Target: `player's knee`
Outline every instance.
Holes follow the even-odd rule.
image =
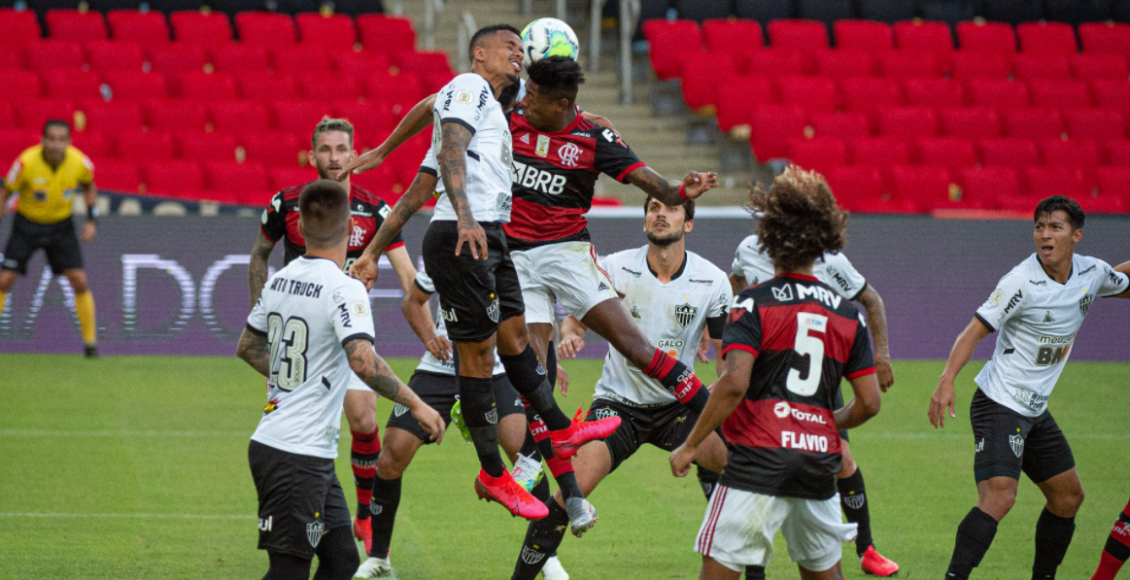
[[[73,290],[77,294],[85,294],[88,290],[88,282],[85,273],[81,270],[67,270],[66,276]]]
[[[0,270],[0,292],[6,293],[11,291],[14,286],[15,282],[18,278],[18,273],[11,270]]]
[[[353,409],[353,412],[346,411],[347,419],[351,430],[361,433],[373,433],[377,428],[375,409]]]
[[[858,468],[852,457],[846,453],[843,457],[841,469],[837,475],[837,479],[844,479],[852,476],[857,470]]]
[[[1049,510],[1061,517],[1074,517],[1079,510],[1085,498],[1085,494],[1081,484],[1064,491],[1049,499]]]
[[[384,480],[389,480],[401,478],[404,472],[407,468],[410,460],[395,444],[383,447],[379,456],[376,469],[378,477]]]
[[[999,520],[1011,510],[1014,505],[1016,500],[1017,490],[1015,484],[1011,485],[992,485],[987,488],[986,492],[981,494],[982,496],[979,503],[982,510]]]

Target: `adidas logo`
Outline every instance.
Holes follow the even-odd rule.
[[[529,133],[525,133],[519,140],[521,142],[525,144],[529,144],[530,140]]]
[[[609,289],[609,287],[603,282],[601,282],[598,287],[599,292],[600,291],[605,291]]]
[[[1043,320],[1043,322],[1054,322],[1055,320],[1053,316],[1051,315],[1050,311],[1046,311],[1046,314]]]

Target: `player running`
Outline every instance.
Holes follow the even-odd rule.
[[[357,499],[357,517],[354,523],[354,532],[368,551],[371,543],[369,519],[371,491],[374,485],[374,470],[381,448],[376,417],[376,394],[359,380],[351,380],[346,393],[344,408],[352,436],[351,460]],[[251,304],[257,302],[268,276],[269,256],[278,241],[283,240],[285,249],[284,263],[288,264],[305,253],[306,243],[298,227],[298,200],[305,183],[278,192],[264,211],[261,228],[251,255],[249,266],[249,281]],[[319,179],[327,179],[355,158],[353,126],[346,120],[325,117],[319,122],[312,135],[312,151],[307,153],[309,163],[316,168]],[[346,179],[343,184],[350,193],[351,224],[345,269],[360,256],[390,211],[386,203],[370,192]],[[416,271],[399,235],[385,248],[385,253],[405,292],[411,292]],[[430,318],[430,313],[424,308],[423,316]]]
[[[0,184],[0,220],[4,216],[10,195],[15,192],[19,197],[13,228],[0,265],[0,314],[4,309],[7,295],[12,289],[19,275],[26,275],[27,263],[37,249],[44,249],[53,274],[65,276],[73,289],[75,310],[79,322],[86,358],[97,358],[97,331],[94,299],[90,290],[72,217],[72,198],[76,190],[81,190],[87,209],[87,217],[80,236],[84,243],[91,241],[96,233],[97,195],[93,180],[94,165],[88,157],[71,145],[71,130],[67,121],[52,119],[45,122],[41,143],[22,152]]]
[[[349,509],[334,470],[340,427],[340,410],[349,384],[355,376],[386,397],[406,407],[422,428],[439,442],[443,438],[444,420],[402,383],[373,350],[374,325],[365,286],[343,274],[351,226],[351,202],[344,188],[336,182],[321,180],[304,187],[299,198],[299,230],[305,242],[306,253],[271,277],[251,312],[239,342],[237,355],[268,379],[268,403],[251,439],[248,456],[259,499],[259,548],[268,551],[270,564],[266,579],[308,578],[313,555],[319,557],[318,579],[349,579],[359,563],[349,528]]]
[[[672,358],[690,367],[696,355],[699,338],[706,329],[715,343],[715,352],[721,352],[722,329],[732,296],[725,273],[695,253],[686,251],[685,237],[694,227],[694,200],[672,207],[650,197],[645,202],[644,230],[650,243],[641,248],[615,253],[601,260],[601,268],[607,272],[612,286],[623,294],[623,304],[649,339]],[[601,444],[585,445],[573,461],[580,487],[586,495],[645,443],[670,451],[684,441],[697,415],[660,382],[644,373],[613,348],[609,350],[590,410],[596,417],[620,416],[622,425]],[[561,497],[553,498],[548,518],[530,523],[512,578],[516,580],[533,580],[541,569],[546,556],[559,546],[565,534],[566,515],[561,506]],[[583,347],[586,327],[570,315],[562,325],[561,358],[573,358]],[[717,472],[726,464],[726,449],[720,437],[712,433],[701,446],[695,462]]]
[[[760,186],[750,195],[753,208],[766,212],[759,225],[760,240],[776,266],[776,277],[736,295],[725,328],[721,355],[726,366],[690,436],[670,457],[673,473],[684,477],[702,445],[721,424],[729,449],[729,460],[710,502],[695,547],[703,556],[703,580],[736,580],[744,566],[767,566],[772,556],[774,535],[779,528],[787,540],[790,555],[804,580],[840,580],[841,543],[855,538],[856,524],[842,524],[834,476],[841,468],[841,446],[837,430],[858,426],[879,412],[880,396],[869,342],[861,317],[854,307],[813,275],[813,262],[827,252],[836,252],[844,246],[847,221],[821,176],[790,165],[767,193]],[[841,377],[849,380],[856,398],[840,409],[833,411]]]
[[[1130,261],[1113,268],[1100,259],[1075,254],[1075,247],[1082,237],[1085,215],[1077,202],[1061,195],[1041,200],[1034,212],[1036,252],[1003,277],[997,287],[956,340],[929,404],[928,419],[935,428],[943,428],[947,409],[952,418],[956,400],[954,382],[982,339],[1000,329],[993,355],[974,380],[978,387],[971,401],[970,418],[975,444],[974,472],[979,500],[958,527],[957,537],[946,578],[966,580],[988,550],[999,522],[1014,505],[1020,473],[1025,472],[1048,499],[1036,525],[1033,579],[1053,579],[1069,545],[1075,528],[1074,519],[1084,497],[1071,448],[1046,405],[1069,354],[1075,337],[1096,296],[1130,298]]]
[[[874,344],[876,369],[880,390],[885,393],[894,383],[889,352],[886,314],[883,300],[873,286],[869,284],[842,252],[827,253],[813,262],[813,275],[844,298],[863,304]],[[858,535],[855,542],[862,569],[865,573],[883,577],[894,575],[899,569],[898,564],[883,556],[875,549],[871,529],[869,508],[863,476],[850,451],[848,431],[841,429],[842,451],[842,469],[837,475],[837,486],[843,511],[848,521],[858,525]],[[735,294],[746,287],[771,279],[775,274],[773,262],[761,248],[758,236],[754,234],[744,239],[737,248],[730,277]],[[749,578],[764,578],[764,570],[749,571]],[[836,395],[836,410],[844,405],[842,392]]]

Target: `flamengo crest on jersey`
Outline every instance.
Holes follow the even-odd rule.
[[[362,283],[345,275],[333,261],[323,258],[298,258],[269,278],[259,300],[248,317],[247,326],[250,331],[267,337],[270,355],[270,374],[268,378],[268,401],[261,420],[251,439],[287,452],[331,459],[336,458],[342,406],[348,382],[354,377],[343,345],[354,338],[373,341],[374,327],[367,293]]]
[[[439,91],[433,110],[433,131],[432,146],[437,156],[442,147],[442,124],[455,123],[463,126],[473,133],[466,152],[466,194],[474,220],[481,222],[509,222],[511,210],[511,182],[512,144],[508,123],[490,84],[479,74],[465,73],[458,76]],[[432,220],[455,221],[457,216],[447,195],[442,195],[436,204]]]
[[[445,362],[432,355],[430,351],[426,351],[415,370],[455,377],[456,371],[453,358]],[[435,293],[434,283],[424,270],[420,270],[415,279],[415,285],[424,293],[430,295]],[[447,336],[446,324],[438,307],[435,313],[435,335],[443,337]],[[506,373],[500,359],[496,349],[494,353],[495,360],[491,376],[498,376]]]
[[[850,300],[855,300],[866,289],[866,280],[854,267],[843,253],[825,253],[821,259],[817,259],[813,265],[813,275],[822,282],[831,287],[842,296]],[[768,255],[760,250],[758,235],[751,235],[742,240],[736,251],[731,273],[745,279],[748,285],[753,286],[775,277],[775,267]]]
[[[724,272],[702,257],[688,251],[682,271],[667,284],[661,283],[650,270],[647,261],[647,246],[638,249],[619,252],[605,257],[601,262],[615,288],[624,295],[623,303],[653,345],[692,368],[700,339],[708,319],[725,316],[732,299],[731,288]],[[658,381],[646,376],[614,349],[609,349],[601,376],[596,386],[595,397],[609,399],[632,405],[676,402],[675,397]]]
[[[1071,275],[1065,284],[1059,284],[1047,275],[1035,252],[1002,278],[988,299],[976,312],[976,317],[991,331],[999,330],[993,357],[982,369],[974,381],[994,401],[1025,416],[1036,417],[1043,413],[1069,354],[1076,335],[1096,296],[1112,296],[1125,291],[1130,283],[1126,275],[1115,271],[1103,260],[1077,254],[1073,256]]]

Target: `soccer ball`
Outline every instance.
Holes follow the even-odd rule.
[[[532,22],[522,31],[521,36],[524,59],[524,66],[528,66],[544,57],[563,56],[576,61],[579,51],[579,43],[576,35],[569,25],[562,21],[554,18],[541,18]]]

